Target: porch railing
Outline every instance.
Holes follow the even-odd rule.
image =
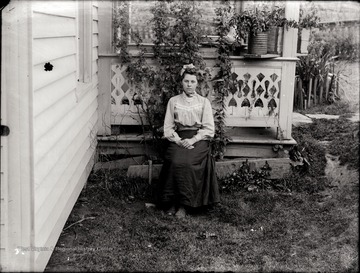
[[[289,82],[294,77],[286,74],[290,73],[285,69],[290,63],[295,64],[297,58],[283,58],[265,59],[257,60],[234,56],[232,59],[233,65],[231,79],[236,89],[226,97],[225,103],[226,123],[227,126],[243,127],[277,127],[282,131],[288,129],[281,126],[281,120],[287,119],[289,103],[292,103],[293,85]],[[110,73],[110,79],[111,83],[109,92],[111,93],[111,125],[137,125],[146,124],[146,119],[142,110],[145,106],[138,96],[139,92],[128,80],[126,74],[126,66],[120,64],[118,57],[113,57],[109,59]],[[207,88],[202,88],[202,95],[208,97],[212,102],[215,95],[212,82],[210,81]],[[215,60],[215,58],[208,58],[206,62],[211,71],[213,76],[216,75]]]

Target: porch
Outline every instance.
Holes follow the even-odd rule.
[[[290,166],[287,152],[297,143],[291,136],[293,102],[295,77],[297,29],[284,30],[281,45],[282,51],[277,54],[268,54],[260,56],[231,56],[232,68],[232,80],[237,87],[236,91],[229,94],[225,99],[226,126],[225,130],[231,139],[225,149],[224,160],[245,159],[288,159],[285,165]],[[152,134],[143,130],[148,125],[146,119],[135,99],[136,93],[135,89],[127,79],[126,67],[120,63],[119,56],[115,53],[111,42],[113,37],[111,3],[105,2],[99,10],[101,39],[99,39],[99,114],[100,120],[98,138],[98,151],[101,156],[118,156],[122,158],[136,156],[144,156],[151,158],[158,156],[158,151],[152,147]],[[217,55],[206,48],[202,48],[204,60],[212,75],[216,75],[217,70],[215,66]],[[295,3],[287,3],[287,16],[294,18],[298,17],[299,6]],[[208,88],[203,89],[203,94],[214,104],[215,92],[211,80]],[[145,58],[150,65],[156,66],[150,52]]]

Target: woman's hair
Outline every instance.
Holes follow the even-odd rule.
[[[187,64],[189,65],[184,65],[180,72],[181,80],[183,80],[185,76],[185,74],[194,75],[198,78],[198,69],[192,64]]]
[[[181,80],[183,80],[186,74],[193,75],[195,75],[197,79],[198,77],[198,73],[195,69],[189,68],[188,68],[182,73],[181,78]]]

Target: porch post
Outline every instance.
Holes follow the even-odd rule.
[[[280,108],[279,111],[279,118],[278,139],[291,139],[292,125],[293,101],[294,96],[295,74],[295,70],[297,58],[296,59],[297,44],[297,40],[298,28],[284,28],[283,51],[283,56],[288,60],[283,62],[282,69]],[[300,3],[297,1],[286,1],[285,6],[285,17],[288,19],[292,19],[298,21],[299,17]]]
[[[111,135],[111,123],[110,119],[111,115],[111,60],[110,56],[113,52],[113,48],[112,43],[113,34],[112,11],[113,5],[112,1],[99,1],[98,19],[99,33],[99,95],[98,100],[99,110],[99,122],[98,129],[99,127],[98,135]]]

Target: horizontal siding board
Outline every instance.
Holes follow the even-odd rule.
[[[56,38],[36,39],[33,42],[33,53],[34,51],[33,60],[33,65],[43,64],[50,61],[61,58],[62,57],[76,54],[77,48],[76,37],[64,37],[60,38]]]
[[[38,13],[34,13],[33,21],[32,25],[33,33],[33,37],[36,38],[59,37],[70,36],[76,36],[76,19],[74,18],[61,17],[52,15]]]
[[[93,47],[92,52],[92,60],[97,60],[98,58],[98,47]]]
[[[99,33],[98,28],[98,22],[97,21],[93,21],[93,31],[92,29],[93,33]]]
[[[76,1],[61,1],[59,0],[55,1],[51,0],[53,1],[32,1],[33,10],[35,13],[38,12],[54,15],[66,17],[75,18],[77,9]]]
[[[98,35],[99,34],[93,34],[92,42],[92,46],[94,47],[98,47],[99,46]]]
[[[48,218],[53,214],[58,212],[57,209],[57,204],[62,197],[63,190],[69,191],[66,185],[72,175],[77,172],[82,171],[81,168],[77,167],[81,161],[83,156],[87,151],[94,152],[96,148],[89,136],[90,131],[95,128],[90,127],[88,123],[85,123],[71,144],[64,151],[56,165],[56,168],[51,172],[57,176],[49,176],[42,182],[41,186],[35,190],[35,229],[37,234],[42,234],[42,229],[49,224]],[[91,119],[87,122],[94,124],[97,120],[97,114],[94,110]],[[86,164],[88,162],[82,162]]]
[[[77,176],[73,177],[72,182],[69,181],[70,185],[75,185],[72,191],[68,191],[68,198],[64,195],[64,200],[68,201],[64,204],[63,208],[57,217],[58,219],[54,226],[49,225],[50,229],[52,226],[51,234],[48,238],[44,245],[45,246],[51,248],[55,246],[62,231],[65,225],[65,221],[69,216],[77,199],[81,192],[86,182],[91,170],[94,163],[94,152],[88,160],[88,152],[83,158],[82,162],[88,162],[87,166],[85,167],[83,172],[78,180]],[[42,272],[45,268],[46,265],[52,254],[52,251],[39,251],[35,257],[35,264],[40,267],[34,269],[35,271]],[[37,242],[41,237],[36,237],[35,245],[38,245]]]
[[[33,69],[33,89],[36,90],[55,82],[59,79],[73,72],[76,72],[76,54],[68,56],[59,59],[53,60],[49,60],[53,66],[52,71],[44,71],[44,64],[35,65]]]
[[[76,73],[72,71],[72,73],[62,78],[43,88],[34,91],[34,108],[33,112],[35,118],[40,114],[50,107],[54,105],[65,96],[71,92],[74,92],[76,85]]]
[[[98,67],[97,62],[97,60],[94,60],[92,63],[92,71],[94,75],[97,71]]]
[[[93,74],[92,85],[93,83],[93,88],[99,89],[98,88],[98,83],[99,85],[98,80],[98,75],[96,72]]]
[[[97,7],[93,5],[92,10],[93,20],[98,21],[98,7]]]
[[[92,111],[95,111],[88,105],[92,105],[97,108],[96,92],[90,93],[81,101],[81,105],[72,111],[58,123],[58,126],[54,127],[48,134],[39,141],[35,143],[36,148],[35,151],[35,189],[41,186],[44,179],[55,166],[54,165],[65,148],[68,147],[79,131],[81,127],[80,124],[88,117],[92,115]],[[37,200],[34,202],[41,201],[42,200]]]
[[[74,157],[73,160],[69,161],[68,171],[64,174],[64,178],[58,186],[55,191],[51,192],[46,200],[47,205],[46,205],[45,209],[35,216],[35,232],[36,230],[35,236],[37,244],[43,246],[48,240],[55,225],[57,221],[62,208],[67,199],[67,195],[72,191],[77,181],[72,179],[74,176],[78,178],[80,177],[91,156],[95,151],[86,147],[88,143],[85,142],[80,145],[78,150],[79,156]]]
[[[70,91],[72,92],[68,92],[68,93],[56,103],[52,106],[48,108],[35,118],[34,123],[34,139],[35,143],[41,143],[40,138],[48,132],[60,122],[62,118],[76,106],[75,90]]]

